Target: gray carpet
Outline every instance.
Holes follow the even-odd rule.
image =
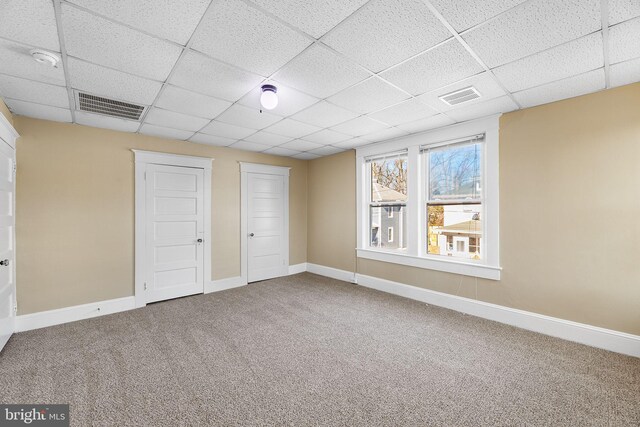
[[[556,339],[311,274],[304,274],[252,284],[246,287],[155,304],[145,308],[14,335],[0,356],[0,403],[70,403],[72,426],[272,425],[470,425],[613,426],[640,425],[640,360]]]

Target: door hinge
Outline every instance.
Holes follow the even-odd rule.
[[[148,179],[147,178],[147,173],[145,170],[144,175],[144,180]]]
[[[18,307],[16,302],[13,306],[13,312],[14,316],[18,314],[17,313]]]
[[[145,281],[144,285],[144,289],[146,292],[147,288],[147,284]]]
[[[17,172],[17,164],[14,160],[13,165],[13,170],[14,176]]]

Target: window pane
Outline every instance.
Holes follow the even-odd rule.
[[[370,239],[369,241],[370,247],[389,249],[406,249],[406,206],[403,204],[386,205],[370,206]],[[388,213],[391,210],[394,214],[390,217]]]
[[[481,259],[482,223],[482,204],[430,205],[427,208],[428,229],[427,244],[427,250],[429,254],[442,255],[466,259]]]
[[[463,199],[468,198],[477,199],[481,197],[481,159],[482,143],[473,143],[475,144],[454,145],[428,151],[429,159],[429,199],[434,200]]]
[[[371,202],[386,202],[407,201],[407,155],[403,156],[396,156],[389,158],[376,160],[369,163],[371,170]]]

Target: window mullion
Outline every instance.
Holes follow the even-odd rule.
[[[411,255],[419,255],[420,242],[424,239],[420,230],[423,228],[420,223],[420,213],[421,189],[420,176],[421,172],[420,161],[420,149],[417,145],[408,149],[407,180],[407,187],[408,197],[406,209],[407,209],[407,224],[405,225],[407,232],[407,253]]]

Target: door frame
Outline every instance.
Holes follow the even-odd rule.
[[[20,136],[16,130],[5,116],[4,114],[0,113],[0,144],[6,144],[12,153],[13,167],[13,192],[12,208],[13,226],[11,238],[13,242],[13,258],[11,261],[11,274],[13,279],[13,283],[11,291],[12,299],[10,303],[10,331],[8,337],[0,336],[0,352],[8,340],[15,331],[16,327],[17,303],[17,255],[16,232],[16,189],[17,163],[16,152],[17,140]]]
[[[240,211],[241,217],[241,228],[240,233],[241,239],[241,276],[242,284],[248,284],[248,173],[254,173],[276,175],[280,175],[284,177],[284,210],[283,247],[285,263],[284,268],[289,269],[289,183],[290,167],[275,166],[263,164],[243,162],[239,162],[241,175],[241,207]]]
[[[203,272],[203,292],[211,278],[212,260],[211,253],[212,249],[211,212],[212,162],[213,158],[183,155],[132,149],[135,159],[135,276],[134,295],[136,308],[146,306],[145,289],[146,255],[146,173],[148,164],[152,164],[196,168],[203,169],[204,175],[203,181],[204,189],[204,217]]]

